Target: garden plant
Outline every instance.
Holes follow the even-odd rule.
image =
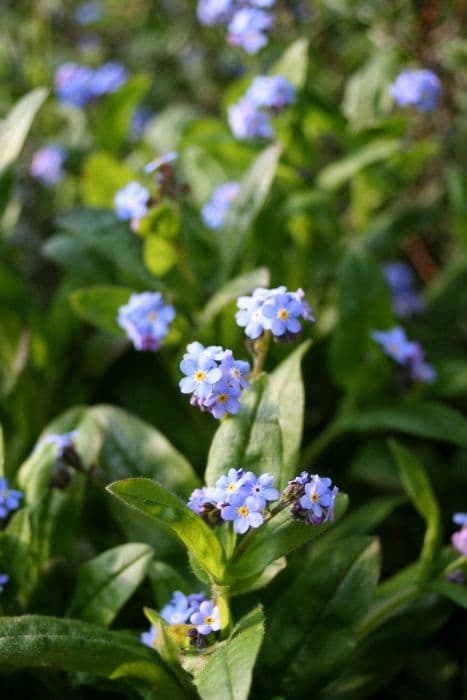
[[[0,685],[2,697],[81,700],[120,697],[148,700],[254,700],[467,699],[467,174],[465,170],[467,129],[465,7],[458,0],[94,0],[2,0],[0,34]]]

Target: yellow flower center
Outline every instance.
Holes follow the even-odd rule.
[[[241,374],[240,370],[237,368],[233,368],[231,371],[231,373],[234,377],[239,378],[240,378]]]
[[[199,382],[204,381],[206,374],[204,371],[200,370],[197,370],[195,374],[195,380]]]
[[[317,492],[313,492],[310,496],[310,500],[314,503],[317,503],[319,500],[319,496]]]
[[[207,625],[212,625],[214,622],[214,618],[212,616],[208,616],[204,619],[204,623]]]
[[[289,314],[287,310],[288,309],[282,308],[278,310],[278,318],[283,321],[287,320],[289,315]]]
[[[227,488],[227,491],[231,493],[235,492],[237,487],[235,483],[230,483]]]
[[[228,398],[228,394],[226,393],[220,393],[217,398],[217,402],[223,404],[227,402]]]
[[[390,343],[389,349],[392,354],[397,354],[399,350],[399,344],[397,343],[392,343],[391,345]]]
[[[148,314],[148,319],[152,321],[156,320],[157,318],[157,312],[153,311]]]
[[[243,517],[248,515],[249,513],[249,509],[245,506],[239,506],[238,510],[238,514]]]

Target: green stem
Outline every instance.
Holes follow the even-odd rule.
[[[302,460],[304,464],[312,464],[341,433],[339,415],[318,435],[304,451]]]
[[[228,595],[230,590],[229,586],[221,586],[223,585],[213,583],[211,588],[213,601],[219,608],[221,624],[221,638],[224,639],[230,635],[232,630],[232,619],[228,599]]]
[[[262,372],[265,364],[272,335],[270,331],[266,331],[253,345],[254,357],[253,369],[251,375],[252,378],[258,377]]]

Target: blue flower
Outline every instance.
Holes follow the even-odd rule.
[[[203,635],[207,635],[215,631],[219,631],[221,626],[220,621],[220,614],[218,606],[215,606],[212,601],[205,600],[201,604],[198,612],[191,615],[190,620],[191,624],[195,625],[199,633]]]
[[[4,587],[8,582],[10,579],[9,575],[5,573],[0,573],[0,593],[3,592],[4,588]]]
[[[391,262],[383,265],[383,273],[391,291],[394,314],[399,318],[408,318],[423,311],[424,305],[423,300],[415,289],[414,284],[414,276],[410,267],[405,262]]]
[[[234,531],[240,534],[245,534],[250,527],[257,528],[261,526],[264,520],[260,509],[257,508],[258,503],[256,497],[246,497],[244,500],[240,493],[235,496],[231,496],[229,505],[225,506],[221,509],[221,516],[224,521],[233,521]]]
[[[215,361],[209,353],[201,351],[197,357],[193,357],[184,358],[180,364],[180,369],[186,376],[179,383],[182,393],[194,393],[198,398],[206,399],[212,391],[213,385],[221,379],[222,373]]]
[[[200,605],[196,605],[194,600],[190,600],[186,595],[179,591],[175,591],[170,602],[163,607],[160,613],[161,617],[169,624],[185,624],[191,616]]]
[[[120,89],[126,82],[128,78],[128,74],[126,69],[119,61],[111,61],[104,64],[94,71],[91,86],[92,93],[96,96],[113,93]]]
[[[252,499],[251,503],[254,503],[254,510],[259,511],[263,511],[266,506],[267,501],[273,501],[278,500],[280,496],[279,491],[275,488],[273,488],[274,476],[268,473],[265,473],[257,477],[253,472],[249,471],[244,475],[245,482],[244,487],[246,488],[248,496]]]
[[[452,545],[462,556],[467,557],[467,527],[465,524],[461,529],[453,533],[451,537],[451,541]]]
[[[295,101],[295,91],[293,87],[286,78],[276,75],[274,76],[257,76],[246,92],[246,97],[252,101],[258,107],[263,107],[278,111],[291,104]]]
[[[458,525],[462,526],[467,525],[467,513],[462,512],[458,512],[453,515],[453,522]]]
[[[405,364],[411,357],[413,353],[413,348],[412,343],[408,341],[404,329],[400,327],[396,327],[387,331],[375,331],[371,333],[371,337],[378,343],[386,354],[400,364]]]
[[[83,107],[93,98],[92,84],[94,73],[91,69],[72,62],[60,65],[55,74],[54,81],[55,90],[59,99],[63,102],[78,107]]]
[[[98,3],[90,1],[88,2],[83,2],[76,8],[74,13],[74,17],[77,22],[82,25],[88,25],[93,23],[97,21],[101,18],[101,9]]]
[[[10,489],[7,479],[2,477],[0,480],[0,519],[6,519],[10,513],[13,512],[19,508],[19,503],[23,496],[22,492],[18,490]]]
[[[394,99],[398,106],[404,106],[413,105],[421,112],[436,110],[441,91],[441,83],[438,77],[433,71],[426,69],[417,70],[409,69],[401,73],[391,87],[390,91]]]
[[[424,361],[424,351],[421,345],[417,342],[411,342],[411,354],[408,360],[407,364],[410,376],[412,380],[430,384],[435,382],[436,378],[436,372],[433,366]]]
[[[144,167],[144,173],[151,173],[159,169],[164,166],[168,165],[174,162],[178,159],[178,153],[174,151],[170,151],[158,157],[149,163]]]
[[[254,295],[250,297],[246,296],[239,297],[237,301],[237,305],[240,310],[235,315],[237,325],[245,328],[245,334],[250,338],[254,340],[260,337],[265,332],[264,319],[262,312],[263,300]]]
[[[57,446],[57,460],[62,460],[65,450],[73,446],[73,441],[76,437],[78,431],[73,431],[68,433],[62,434],[49,434],[42,438],[37,446],[48,444],[53,444]]]
[[[231,498],[236,495],[240,495],[243,500],[247,494],[247,489],[245,488],[244,471],[243,469],[230,468],[226,476],[225,474],[217,479],[215,487],[208,487],[206,490],[206,497],[212,500],[213,503],[230,503]]]
[[[228,119],[230,127],[235,137],[239,139],[267,139],[272,137],[274,132],[271,126],[269,116],[265,113],[259,110],[252,101],[246,97],[242,97],[236,104],[229,106],[228,111]]]
[[[311,524],[316,525],[333,519],[334,502],[338,491],[337,487],[331,488],[331,479],[327,478],[323,478],[316,474],[310,477],[310,481],[304,485],[305,494],[299,500],[300,508],[306,512],[306,519]]]
[[[208,500],[206,494],[206,487],[194,489],[189,498],[187,505],[192,511],[199,515],[202,513],[205,504]]]
[[[160,292],[145,292],[138,294],[132,294],[127,304],[119,308],[117,322],[123,328],[137,350],[146,350],[155,351],[159,349],[162,341],[169,331],[169,325],[175,317],[175,311],[173,306],[166,304]]]
[[[297,318],[300,317],[306,320],[314,321],[309,304],[305,301],[303,289],[298,289],[295,293],[288,292],[285,286],[281,286],[274,289],[257,288],[251,296],[242,296],[237,299],[237,305],[240,310],[236,313],[235,318],[238,326],[245,328],[245,335],[254,340],[260,337],[266,330],[270,330],[275,337],[290,339],[301,331],[301,325]]]
[[[280,336],[286,333],[296,334],[301,331],[301,325],[297,318],[302,315],[302,308],[300,304],[294,296],[287,293],[274,296],[265,302],[262,308],[263,322],[265,329],[270,329],[274,336]]]
[[[146,216],[150,194],[148,190],[137,182],[133,181],[118,191],[114,200],[117,212],[117,217],[122,220],[130,220],[134,219],[138,220]]]
[[[55,145],[51,145],[42,148],[35,152],[31,163],[30,170],[31,175],[37,179],[46,186],[50,187],[56,184],[64,177],[65,173],[63,166],[65,158],[65,151],[60,147]]]
[[[232,351],[226,349],[220,365],[224,379],[228,381],[229,384],[234,386],[237,385],[244,389],[249,389],[252,387],[246,378],[250,370],[250,364],[246,361],[238,361],[234,359]]]
[[[235,6],[235,0],[199,0],[197,10],[197,17],[202,24],[209,26],[214,26],[227,22]]]
[[[221,228],[231,204],[239,192],[240,184],[236,182],[227,182],[215,188],[211,198],[202,208],[201,215],[206,227],[215,230]]]
[[[240,409],[239,399],[241,395],[241,389],[239,385],[235,385],[229,384],[227,380],[220,380],[212,388],[211,392],[204,402],[204,406],[208,408],[212,414],[217,420],[227,414],[236,415]]]
[[[260,9],[244,7],[235,12],[228,26],[228,42],[232,45],[242,47],[248,54],[255,54],[268,43],[266,32],[272,28],[273,20],[271,14]]]
[[[154,648],[157,634],[157,630],[155,626],[151,624],[149,631],[145,632],[140,635],[140,641],[145,645],[151,648]]]

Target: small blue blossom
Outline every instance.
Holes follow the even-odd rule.
[[[201,212],[202,219],[207,228],[214,230],[220,229],[224,222],[227,213],[231,204],[239,192],[240,184],[236,182],[227,182],[215,188],[209,201],[204,206]]]
[[[424,303],[414,286],[414,276],[410,267],[405,262],[391,262],[383,265],[383,273],[391,291],[394,314],[399,318],[405,319],[422,312],[424,307]]]
[[[2,477],[0,480],[0,520],[6,518],[13,512],[19,508],[19,503],[23,496],[21,491],[9,488],[8,480]]]
[[[5,586],[8,582],[10,579],[9,575],[5,573],[0,573],[0,593],[3,592]]]
[[[217,479],[215,487],[206,487],[206,497],[211,499],[215,503],[229,503],[232,496],[240,494],[243,499],[247,494],[247,490],[244,485],[245,484],[244,475],[244,470],[240,468],[241,469],[230,468],[226,476],[225,474]]]
[[[424,361],[424,350],[418,342],[411,342],[412,352],[408,362],[409,373],[412,380],[424,383],[431,384],[435,382],[436,378],[436,372],[433,366]]]
[[[140,639],[141,643],[151,648],[154,648],[157,635],[157,628],[153,625],[151,625],[149,631],[144,632],[140,635]]]
[[[201,488],[197,488],[192,492],[186,505],[194,512],[199,515],[202,513],[204,505],[208,501],[206,493],[206,487]]]
[[[90,1],[88,2],[83,2],[75,9],[74,16],[75,20],[81,25],[85,26],[97,22],[101,17],[101,9],[98,3]]]
[[[169,165],[174,162],[178,159],[178,153],[174,151],[170,151],[155,159],[148,164],[144,168],[144,173],[151,173],[159,169],[163,166]]]
[[[291,339],[301,331],[301,325],[297,317],[301,317],[305,320],[315,321],[310,308],[304,298],[304,293],[301,288],[294,293],[287,291],[286,287],[282,286],[269,290],[261,288],[256,289],[251,296],[242,296],[237,299],[237,305],[239,309],[235,316],[237,325],[245,328],[245,332],[248,337],[254,340],[260,337],[266,330],[270,330],[275,337]]]
[[[298,319],[302,312],[302,307],[293,295],[287,294],[277,295],[268,300],[263,304],[262,311],[264,321],[263,322],[264,327],[272,332],[274,336],[280,336],[286,333],[295,334],[301,332],[301,325]]]
[[[240,534],[246,533],[250,527],[257,528],[261,526],[264,520],[261,510],[257,508],[257,499],[253,497],[247,497],[244,500],[239,493],[236,497],[231,497],[231,504],[224,506],[221,510],[221,516],[224,521],[233,521],[234,531]]]
[[[169,325],[175,317],[175,311],[173,306],[166,304],[160,292],[145,292],[138,294],[132,294],[127,304],[119,308],[117,322],[123,328],[137,350],[144,350],[155,351],[159,349],[162,341],[169,331]]]
[[[30,167],[30,174],[37,179],[43,184],[49,187],[56,185],[64,176],[66,171],[62,168],[65,158],[65,151],[60,147],[55,145],[51,145],[42,148],[35,152]]]
[[[194,600],[190,600],[186,595],[179,591],[175,591],[170,602],[163,607],[160,613],[161,617],[169,624],[185,624],[193,613],[199,608],[199,604],[197,605]]]
[[[311,513],[307,516],[312,524],[319,524],[333,519],[333,506],[338,487],[331,488],[331,479],[319,477],[317,474],[310,477],[311,480],[305,486],[305,493],[299,500],[300,508]]]
[[[271,109],[275,111],[279,111],[295,102],[295,90],[288,80],[281,76],[276,75],[274,76],[257,76],[246,92],[246,97],[252,101],[258,107],[262,107]]]
[[[274,133],[268,115],[258,109],[254,103],[246,97],[242,97],[238,102],[228,107],[228,119],[230,127],[235,137],[239,139],[268,139],[272,137]]]
[[[235,12],[228,26],[228,42],[234,46],[239,46],[245,50],[248,54],[255,54],[267,44],[268,40],[266,32],[272,28],[273,20],[271,14],[260,9],[244,7]]]
[[[462,512],[458,512],[453,515],[453,522],[458,525],[461,526],[467,525],[467,513]]]
[[[201,352],[196,359],[192,358],[183,359],[180,365],[181,371],[187,376],[181,380],[179,384],[182,393],[194,393],[198,398],[206,399],[212,391],[213,385],[221,379],[222,373],[214,360],[209,353]]]
[[[222,359],[220,366],[224,378],[231,384],[238,384],[243,389],[250,389],[251,386],[246,377],[248,376],[251,367],[247,361],[238,361],[234,359],[232,351],[226,350]]]
[[[57,446],[57,460],[62,460],[65,450],[73,446],[73,442],[77,435],[77,431],[73,431],[68,433],[62,434],[49,434],[42,438],[37,446],[42,445],[49,444],[53,444]]]
[[[94,71],[91,86],[92,94],[95,96],[100,96],[113,93],[120,89],[126,82],[128,78],[128,74],[126,69],[119,61],[111,61],[104,64]]]
[[[420,112],[433,111],[437,106],[441,91],[441,83],[438,77],[433,71],[426,69],[416,70],[410,69],[402,72],[391,86],[390,91],[394,99],[398,106],[402,106],[414,105]]]
[[[94,73],[91,69],[72,62],[60,65],[55,74],[54,81],[55,90],[58,97],[62,102],[78,107],[83,107],[93,98],[92,84]]]
[[[235,5],[235,0],[199,0],[197,10],[197,17],[201,23],[207,26],[213,26],[225,23],[230,17]]]
[[[404,364],[411,358],[413,351],[412,344],[408,340],[404,330],[402,327],[396,327],[387,331],[375,331],[371,333],[371,337],[378,343],[386,354],[400,364]]]
[[[221,626],[220,619],[220,614],[218,606],[215,606],[212,601],[205,600],[201,604],[198,612],[191,615],[190,620],[191,624],[195,625],[198,632],[202,635],[207,635],[212,632],[219,631]]]
[[[212,388],[211,392],[204,402],[205,407],[209,409],[212,414],[216,419],[221,419],[225,414],[236,415],[240,409],[239,399],[241,395],[241,386],[229,384],[227,380],[219,380]]]
[[[117,213],[117,217],[121,220],[138,220],[144,217],[147,213],[148,203],[150,199],[150,194],[148,190],[137,182],[133,181],[117,192],[114,200]]]
[[[453,533],[451,537],[451,544],[462,556],[467,557],[467,525],[463,525],[460,530]]]
[[[250,503],[254,503],[254,510],[259,511],[263,511],[268,501],[274,501],[278,500],[280,495],[278,490],[273,487],[274,475],[267,473],[265,473],[258,477],[253,472],[249,471],[245,473],[244,480],[244,487],[247,491],[247,495],[253,499]]]

